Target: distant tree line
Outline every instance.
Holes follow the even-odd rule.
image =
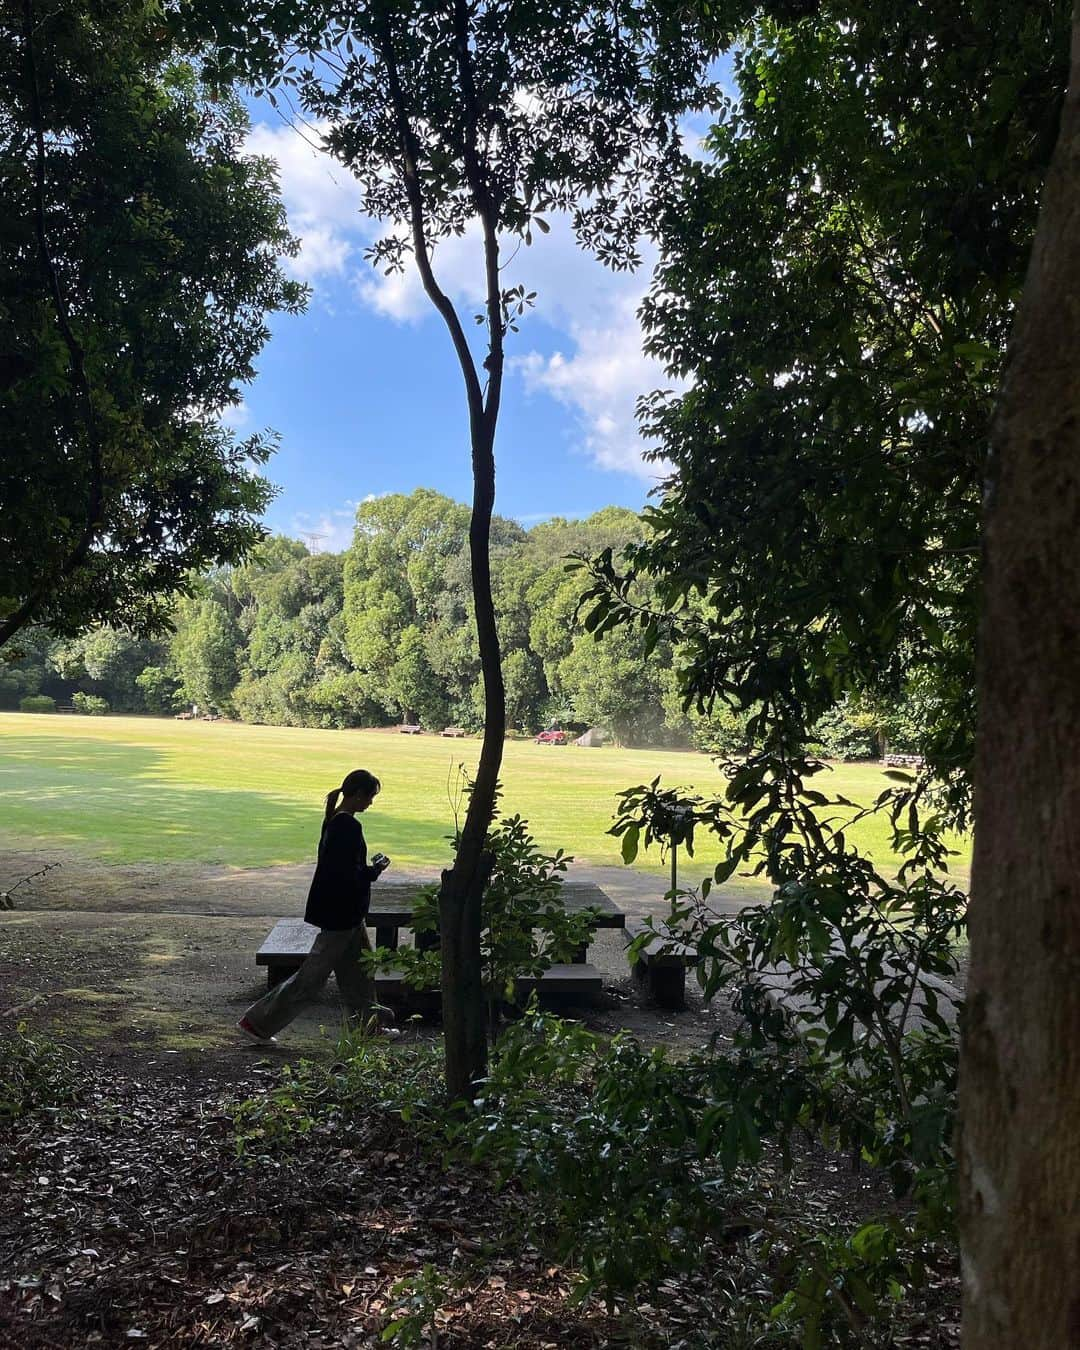
[[[344,553],[312,553],[303,542],[277,535],[265,541],[244,565],[204,573],[174,605],[172,635],[151,639],[103,625],[67,641],[29,630],[0,671],[0,706],[47,710],[50,698],[84,711],[170,714],[193,703],[251,723],[336,728],[411,722],[436,730],[453,724],[474,731],[482,725],[483,703],[468,578],[468,508],[430,489],[366,501],[359,509],[353,543]],[[621,745],[699,745],[725,754],[743,748],[747,716],[725,709],[711,715],[685,710],[677,678],[678,654],[662,639],[649,651],[644,634],[624,630],[595,639],[577,615],[583,575],[567,567],[572,557],[640,542],[646,528],[638,514],[610,506],[581,521],[555,518],[527,530],[505,517],[493,521],[493,573],[510,728],[527,734],[549,725],[601,726]],[[831,713],[818,730],[822,749],[838,758],[862,758],[912,742],[912,706],[882,708],[864,701]]]

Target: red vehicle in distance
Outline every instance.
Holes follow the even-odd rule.
[[[567,745],[569,737],[567,733],[561,730],[551,729],[542,732],[535,737],[535,744],[563,745]]]

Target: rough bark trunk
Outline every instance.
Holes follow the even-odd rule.
[[[1080,242],[1080,17],[1074,12],[1072,71],[1058,144],[1045,189],[1031,263],[1013,334],[993,436],[980,656],[970,981],[963,1045],[960,1099],[961,1238],[964,1276],[963,1344],[971,1350],[1062,1350],[1080,1346]]]

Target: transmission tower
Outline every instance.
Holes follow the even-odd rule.
[[[321,552],[321,543],[328,537],[325,533],[298,531],[300,537],[307,542],[310,553],[317,554]]]

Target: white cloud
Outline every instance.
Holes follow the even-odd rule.
[[[371,235],[371,222],[363,215],[361,190],[352,175],[317,146],[323,128],[297,129],[290,125],[273,126],[257,122],[247,138],[247,149],[252,153],[272,158],[278,163],[281,188],[290,226],[301,242],[299,257],[288,261],[289,270],[300,279],[314,283],[332,277],[342,277],[350,265],[359,261],[360,251]]]
[[[655,466],[645,465],[633,410],[637,397],[667,383],[658,365],[643,355],[636,310],[647,287],[656,256],[652,244],[645,244],[642,267],[635,273],[612,273],[577,246],[568,217],[551,216],[547,235],[537,230],[532,247],[508,246],[503,283],[536,292],[535,314],[566,337],[565,350],[546,358],[535,351],[515,356],[514,347],[528,339],[528,314],[522,323],[521,337],[508,343],[511,373],[523,377],[527,389],[553,397],[576,414],[581,431],[581,448],[601,467],[633,473],[647,480],[658,475]],[[361,255],[383,228],[362,212],[362,193],[352,176],[316,146],[319,126],[303,134],[291,127],[257,124],[247,141],[251,151],[273,157],[279,165],[281,186],[291,227],[301,240],[301,254],[289,264],[295,275],[313,284],[325,301],[337,304],[349,292],[365,307],[394,322],[415,323],[433,314],[412,260],[406,256],[404,272],[387,276],[372,268]],[[479,229],[474,223],[462,235],[443,240],[435,249],[434,268],[440,285],[458,306],[469,336],[473,335],[472,317],[483,305],[483,259]]]
[[[242,399],[237,403],[223,408],[216,419],[224,426],[233,430],[238,430],[248,424],[250,420],[250,411],[246,403]]]
[[[288,532],[291,536],[303,540],[313,552],[341,552],[351,545],[354,531],[355,511],[355,507],[323,512],[317,515],[305,512],[294,514]]]
[[[643,353],[641,332],[636,315],[636,302],[630,297],[623,297],[605,324],[570,325],[575,349],[568,355],[560,351],[547,358],[534,351],[512,363],[522,375],[529,391],[544,391],[574,411],[578,416],[586,449],[600,467],[632,473],[648,481],[660,476],[663,466],[645,462],[641,455],[647,447],[639,434],[635,413],[637,397],[667,383],[660,365]]]

